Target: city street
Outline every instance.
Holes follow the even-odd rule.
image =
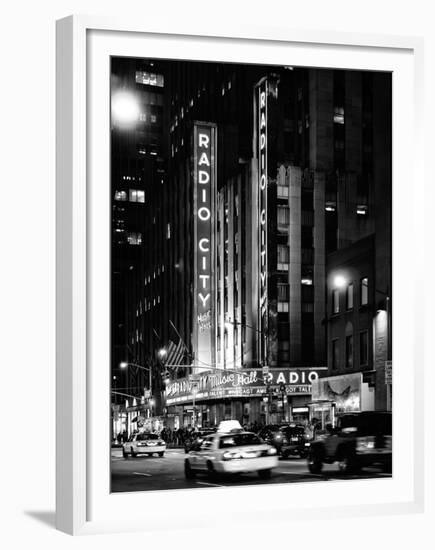
[[[374,468],[368,468],[358,475],[346,475],[338,471],[337,464],[325,465],[323,473],[319,475],[309,474],[305,459],[296,458],[280,459],[279,466],[273,471],[271,480],[260,480],[256,473],[246,474],[234,477],[221,477],[217,479],[209,480],[206,475],[199,475],[193,480],[186,480],[184,476],[184,462],[185,454],[182,448],[167,450],[163,459],[157,456],[147,457],[147,456],[123,459],[121,449],[112,449],[112,492],[124,492],[169,489],[233,486],[258,484],[337,480],[341,479],[386,478],[391,477],[390,474],[385,474]]]

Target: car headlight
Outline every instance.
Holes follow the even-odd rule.
[[[268,449],[267,454],[270,455],[276,455],[277,453],[276,449],[272,447],[273,448]]]

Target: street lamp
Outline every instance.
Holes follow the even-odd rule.
[[[119,365],[121,369],[125,369],[129,367],[130,366],[146,371],[149,373],[149,386],[150,394],[152,394],[152,369],[149,367],[145,367],[136,363],[128,362],[124,361],[119,363]]]
[[[111,107],[113,122],[120,126],[131,126],[135,124],[139,117],[140,109],[139,103],[136,95],[131,92],[124,90],[120,90],[113,95]]]

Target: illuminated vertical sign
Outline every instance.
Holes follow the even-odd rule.
[[[267,299],[268,295],[267,280],[268,265],[267,254],[267,195],[268,189],[267,166],[267,80],[263,79],[256,87],[257,99],[257,137],[258,179],[258,190],[259,250],[259,328],[262,335],[260,342],[260,359],[264,365],[267,363],[267,340],[268,308]]]
[[[216,126],[208,123],[194,123],[194,230],[195,253],[194,270],[194,305],[193,334],[196,365],[204,365],[205,370],[214,363],[215,313],[214,273],[215,247],[214,227],[215,211],[216,177],[215,178],[216,162],[215,142],[216,138]]]

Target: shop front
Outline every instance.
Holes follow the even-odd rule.
[[[313,381],[312,388],[312,401],[308,404],[309,410],[310,421],[316,423],[320,423],[322,430],[329,424],[335,426],[336,419],[338,415],[349,412],[359,412],[363,411],[374,410],[375,396],[375,390],[373,386],[363,381],[363,373],[358,372],[356,373],[326,377]]]
[[[168,384],[165,393],[165,409],[167,413],[168,425],[207,427],[217,426],[221,420],[237,419],[241,424],[250,427],[287,421],[308,421],[309,411],[308,403],[312,401],[311,396],[311,384],[318,379],[323,367],[319,368],[283,369],[271,369],[264,376],[261,369],[246,369],[235,371],[204,372],[193,377],[176,380]]]

